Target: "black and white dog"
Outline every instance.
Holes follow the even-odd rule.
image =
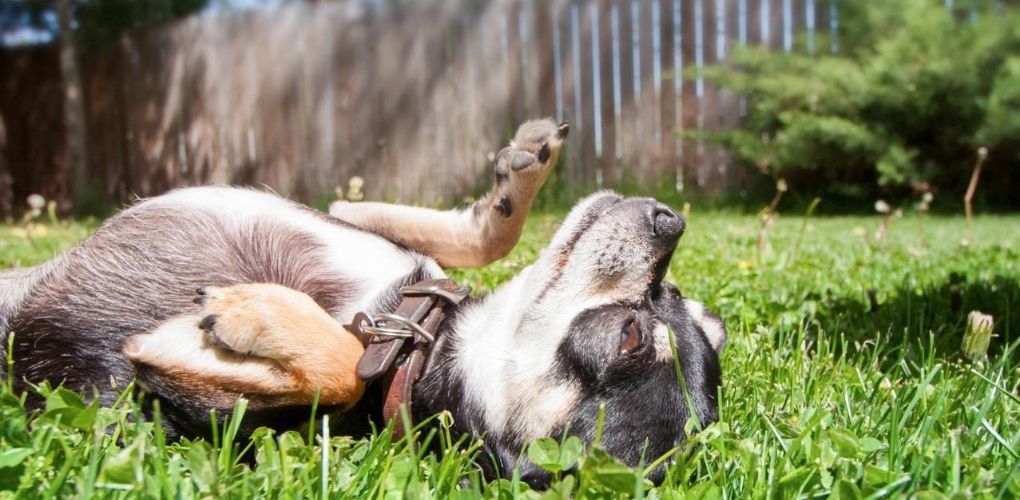
[[[229,411],[239,397],[249,398],[250,423],[284,428],[305,419],[315,394],[323,406],[347,410],[368,396],[354,369],[364,347],[341,326],[359,312],[393,311],[400,299],[397,289],[424,279],[443,277],[443,267],[481,266],[504,255],[515,244],[532,201],[555,162],[568,127],[540,119],[523,124],[512,143],[496,156],[496,184],[491,193],[466,211],[445,211],[372,203],[339,203],[326,215],[267,193],[223,187],[186,188],[141,202],[108,220],[96,233],[66,253],[39,267],[0,272],[0,332],[4,341],[13,332],[16,384],[49,381],[93,393],[106,403],[134,379],[159,401],[167,431],[177,434],[207,433],[210,410]],[[439,340],[413,393],[414,413],[421,418],[447,409],[453,416],[456,431],[481,437],[503,475],[519,467],[524,478],[541,481],[542,472],[529,462],[518,463],[522,448],[536,438],[569,433],[592,439],[600,406],[605,406],[604,448],[628,464],[650,461],[683,441],[685,422],[693,415],[705,425],[718,419],[719,354],[726,339],[721,320],[662,280],[685,223],[681,216],[661,203],[600,192],[579,201],[536,262],[490,295],[465,301],[441,323]],[[678,380],[673,362],[678,361],[684,380]],[[676,361],[668,337],[675,339]]]

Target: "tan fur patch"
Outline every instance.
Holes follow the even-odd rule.
[[[321,404],[350,406],[359,400],[364,390],[364,385],[354,371],[363,351],[361,343],[315,303],[308,295],[279,285],[263,284],[245,284],[228,287],[205,288],[203,313],[172,320],[151,334],[132,337],[124,346],[124,352],[131,359],[195,384],[230,389],[234,392],[272,395],[279,404],[307,404],[313,400],[318,390]]]
[[[492,189],[469,209],[446,211],[382,203],[353,203],[341,201],[329,206],[331,215],[361,228],[380,235],[390,241],[415,249],[433,257],[444,268],[483,266],[505,256],[519,240],[525,220],[535,197],[555,165],[561,148],[566,125],[558,126],[550,120],[532,120],[521,125],[512,144],[497,155],[495,168],[497,181]]]

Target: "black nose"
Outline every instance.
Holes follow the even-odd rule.
[[[659,238],[675,240],[682,236],[686,226],[685,220],[674,210],[663,203],[652,201],[646,209],[646,216],[650,224],[654,235]]]

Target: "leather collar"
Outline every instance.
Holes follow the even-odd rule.
[[[359,337],[365,346],[365,350],[357,366],[357,375],[367,383],[381,378],[383,393],[383,418],[387,423],[400,415],[401,407],[405,407],[410,418],[413,387],[427,363],[438,338],[438,329],[445,316],[448,305],[456,306],[469,294],[470,288],[460,286],[450,279],[429,279],[399,290],[404,298],[394,313],[381,313],[371,317],[364,313],[358,313],[345,328]],[[398,422],[394,425],[394,439],[403,436],[405,426]]]

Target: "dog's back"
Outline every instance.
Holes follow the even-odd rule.
[[[57,259],[38,267],[6,271],[0,277],[0,325],[4,334],[14,332],[15,384],[45,380],[79,390],[98,388],[101,402],[108,403],[137,376],[143,383],[159,382],[145,379],[121,352],[126,337],[151,331],[170,319],[199,310],[193,301],[197,287],[252,283],[279,284],[308,294],[327,311],[335,310],[351,299],[351,278],[331,271],[322,240],[295,220],[314,226],[321,215],[310,213],[274,196],[249,191],[210,188],[141,203],[108,220],[95,234]],[[203,204],[206,197],[230,207],[247,201],[280,203],[262,210],[214,210]]]

